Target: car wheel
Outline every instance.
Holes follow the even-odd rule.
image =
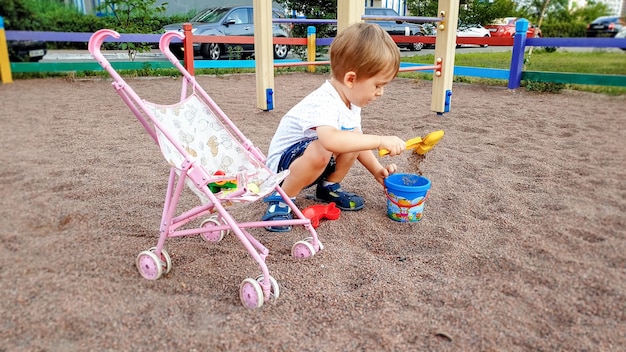
[[[200,51],[201,56],[205,59],[214,60],[218,60],[221,58],[222,52],[222,48],[219,44],[215,43],[210,43],[206,44],[202,44]]]
[[[424,47],[425,46],[424,43],[420,42],[416,42],[414,43],[410,43],[406,48],[411,51],[421,51]],[[423,34],[416,33],[415,36],[423,36]]]
[[[489,44],[481,44],[483,45],[479,45],[484,48],[489,46],[487,45]],[[482,38],[487,38],[491,37],[488,35],[486,35]]]
[[[414,42],[416,43],[411,43],[410,47],[409,45],[409,50],[412,51],[421,51],[424,47],[424,43],[418,42]]]
[[[284,44],[275,44],[274,47],[274,59],[284,59],[287,57],[289,50],[289,46]]]

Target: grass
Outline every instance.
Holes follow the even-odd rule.
[[[596,50],[589,52],[564,52],[559,51],[553,52],[540,49],[533,51],[530,56],[526,53],[524,71],[563,72],[620,75],[626,75],[626,52],[612,52],[604,50]],[[493,52],[491,53],[475,53],[455,54],[455,66],[506,69],[510,68],[511,52]],[[597,86],[589,85],[573,85],[565,84],[562,88],[586,91],[611,95],[626,95],[626,87]],[[454,82],[462,82],[506,86],[507,82],[503,80],[456,76]],[[410,57],[406,57],[401,61],[425,64],[433,64],[435,55],[417,55]],[[402,73],[402,77],[415,77],[423,79],[432,79],[431,74],[417,73]],[[539,90],[542,85],[532,84],[528,82],[522,82],[524,86],[533,90]]]
[[[600,49],[589,52],[571,52],[559,51],[553,52],[540,49],[534,51],[530,56],[526,53],[525,71],[533,71],[564,72],[618,75],[626,75],[626,52],[612,52]],[[455,55],[455,65],[459,66],[504,69],[510,69],[511,52],[491,52],[489,53],[463,53]],[[523,82],[522,86],[529,90],[557,93],[562,89],[570,89],[612,95],[626,95],[626,87],[561,84],[546,82]],[[147,67],[141,70],[123,71],[119,72],[124,76],[130,77],[149,76],[180,76],[180,72],[175,69],[154,69]],[[456,76],[453,81],[467,83],[488,85],[507,86],[507,80],[490,79],[462,76]],[[244,73],[254,72],[254,69],[196,69],[196,74],[201,75],[205,74],[216,75]],[[435,55],[417,55],[410,57],[403,57],[401,61],[425,64],[433,64]],[[67,76],[67,73],[24,73],[16,74],[13,78],[33,78],[59,76]],[[72,78],[95,76],[109,77],[105,71],[71,72]],[[400,77],[432,80],[432,74],[412,72],[399,73]],[[276,68],[275,73],[280,74],[292,72],[306,72],[306,67]],[[317,72],[328,73],[330,69],[326,66],[317,66]]]

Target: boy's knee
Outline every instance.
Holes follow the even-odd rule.
[[[337,155],[336,158],[337,163],[347,164],[351,164],[355,162],[356,161],[359,154],[360,153],[356,152],[354,153],[345,153]]]
[[[323,170],[329,163],[331,159],[332,155],[332,153],[324,153],[320,155],[318,155],[315,159],[315,161],[313,167],[317,169],[321,169]]]

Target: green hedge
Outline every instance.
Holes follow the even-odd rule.
[[[80,13],[73,8],[65,6],[62,2],[51,0],[0,0],[0,14],[3,18],[6,30],[20,30],[62,32],[82,32],[91,33],[103,28],[107,28],[123,32],[114,18],[105,16],[87,15]],[[186,22],[194,13],[186,13],[167,17],[163,15],[147,19],[143,17],[136,20],[140,23],[144,23],[142,33],[161,33],[163,26],[173,23]],[[80,49],[85,49],[88,43],[58,42],[49,42],[47,48]]]
[[[586,28],[587,24],[580,22],[570,23],[560,22],[558,23],[546,23],[542,24],[541,29],[544,37],[586,37]]]
[[[4,20],[5,30],[20,30],[50,32],[94,32],[103,28],[119,30],[117,23],[114,18],[105,16],[87,15],[77,12],[74,8],[65,6],[62,2],[50,0],[0,0],[0,15]],[[194,13],[188,13],[168,17],[162,16],[147,19],[141,18],[144,28],[143,33],[161,33],[161,28],[168,24],[188,21]]]

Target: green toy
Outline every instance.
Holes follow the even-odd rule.
[[[225,181],[214,182],[210,183],[207,185],[211,192],[214,193],[218,193],[227,190],[232,189],[236,189],[237,187],[237,181],[235,180],[223,180]],[[220,176],[224,175],[226,174],[222,171],[216,171],[213,175]]]

